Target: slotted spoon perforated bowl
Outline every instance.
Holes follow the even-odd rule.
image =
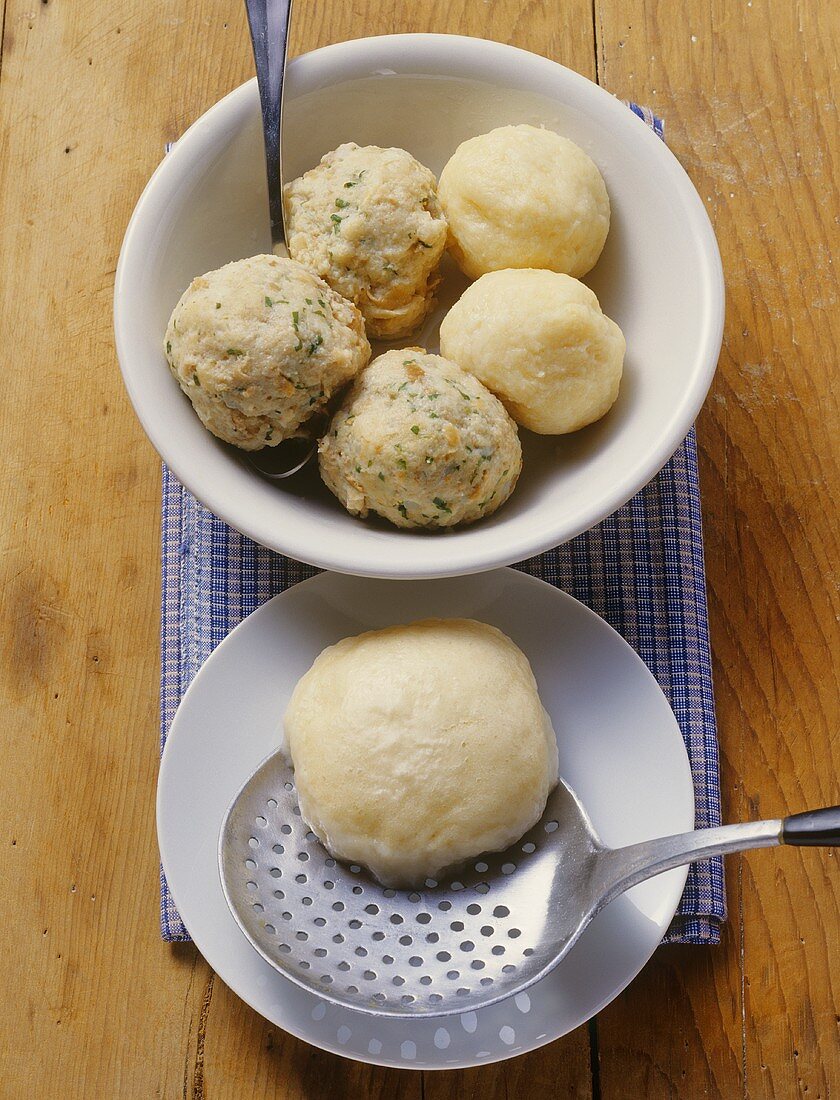
[[[542,820],[512,848],[471,861],[412,892],[384,888],[360,866],[342,864],[331,858],[300,816],[292,770],[281,753],[274,753],[248,779],[226,814],[220,835],[219,860],[223,891],[237,924],[260,955],[291,980],[328,1001],[379,1016],[421,1017],[450,1015],[484,1007],[526,989],[560,962],[598,911],[619,894],[655,874],[710,855],[779,844],[837,844],[840,840],[840,808],[834,807],[780,820],[732,825],[648,841],[616,850],[602,845],[575,795],[562,780],[550,797]]]

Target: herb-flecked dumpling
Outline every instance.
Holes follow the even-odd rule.
[[[222,440],[249,451],[274,446],[294,434],[313,414],[322,410],[333,393],[353,378],[371,357],[360,312],[307,269],[292,260],[265,254],[233,262],[193,280],[172,312],[165,338],[165,354],[171,370],[205,427]]]
[[[510,497],[521,469],[522,457],[517,428],[499,400],[480,381],[446,359],[417,348],[391,350],[369,364],[346,395],[319,447],[320,471],[327,486],[351,513],[363,517],[373,511],[401,528],[441,528],[474,521],[491,514]]]
[[[404,149],[345,144],[324,156],[320,164],[286,186],[285,193],[288,216],[288,243],[291,256],[323,278],[339,293],[355,303],[362,312],[370,337],[391,339],[406,335],[417,329],[433,305],[439,263],[446,245],[447,225],[438,201],[435,176]]]

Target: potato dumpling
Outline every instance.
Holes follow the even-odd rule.
[[[500,402],[477,379],[445,359],[418,349],[391,350],[373,361],[348,391],[319,447],[319,466],[325,484],[351,513],[363,517],[371,510],[400,527],[440,528],[471,522],[494,512],[511,494],[521,469],[521,449],[515,425]]]
[[[433,620],[381,629],[345,639],[324,650],[296,686],[284,718],[286,748],[293,764],[302,817],[335,857],[367,866],[384,885],[411,887],[464,859],[507,848],[539,820],[558,775],[558,747],[550,719],[540,701],[537,685],[527,657],[505,634],[490,625],[467,619]]]
[[[623,368],[625,340],[619,326],[603,314],[595,294],[580,281],[562,274],[541,270],[507,270],[486,274],[469,287],[444,318],[440,331],[442,353],[479,379],[500,398],[517,423],[539,434],[562,434],[575,431],[603,416],[616,400]]]
[[[610,223],[610,206],[606,187],[596,165],[580,147],[552,131],[525,124],[501,127],[461,143],[441,173],[438,195],[449,225],[449,249],[466,275],[474,279],[488,272],[509,268],[542,268],[580,277],[594,266],[604,246]]]
[[[203,424],[217,437],[244,450],[256,450],[275,445],[296,433],[302,423],[324,408],[332,393],[353,378],[371,357],[360,312],[299,263],[269,254],[235,261],[193,280],[173,310],[165,336],[165,354],[171,371],[190,400]]]
[[[362,312],[370,337],[390,339],[406,335],[418,328],[432,306],[438,267],[446,244],[446,222],[439,205],[434,175],[404,150],[348,143],[325,155],[318,166],[286,186],[290,254],[328,282],[339,293],[355,303]]]

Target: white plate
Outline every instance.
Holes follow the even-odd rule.
[[[287,172],[297,176],[342,142],[403,146],[438,173],[461,140],[512,121],[545,125],[578,142],[599,165],[611,197],[612,225],[602,257],[586,279],[628,340],[620,397],[605,419],[565,437],[542,437],[523,432],[524,470],[515,492],[500,511],[478,523],[445,535],[403,530],[349,516],[315,476],[282,487],[267,482],[203,428],[167,368],[161,344],[169,313],[192,278],[231,260],[268,249],[264,162],[256,84],[243,85],[214,106],[187,131],[157,169],[138,203],[123,243],[115,284],[115,328],[118,354],[129,395],[149,438],[183,484],[218,516],[263,545],[324,568],[370,576],[413,578],[470,573],[522,560],[592,527],[633,495],[660,469],[688,433],[711,383],[720,347],[723,317],[723,279],[716,242],[702,201],[670,150],[625,106],[591,81],[545,58],[498,43],[447,35],[399,35],[339,43],[296,59],[289,65],[285,124]],[[442,287],[441,306],[413,342],[436,350],[439,320],[465,285],[459,277]]]
[[[279,1027],[323,1049],[374,1064],[448,1069],[498,1060],[539,1047],[580,1025],[622,991],[650,957],[672,919],[685,882],[686,868],[674,870],[635,888],[603,910],[557,970],[514,999],[448,1020],[382,1020],[328,1005],[285,979],[254,951],[231,916],[221,890],[217,861],[218,836],[224,813],[241,784],[278,742],[282,715],[295,683],[325,646],[364,630],[434,616],[475,618],[499,627],[528,655],[558,736],[561,773],[579,794],[604,842],[616,846],[694,828],[694,799],[689,763],[678,725],[655,680],[637,655],[604,621],[564,592],[514,570],[506,569],[467,578],[396,584],[326,573],[294,586],[249,616],[212,654],[185,695],[172,726],[161,766],[157,804],[158,832],[163,865],[177,907],[198,948],[221,978],[247,1003]]]

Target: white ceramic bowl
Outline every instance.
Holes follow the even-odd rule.
[[[286,169],[290,178],[315,164],[323,153],[346,141],[405,147],[437,174],[460,141],[503,124],[526,122],[549,126],[583,146],[605,177],[612,204],[612,226],[604,253],[587,280],[626,335],[628,350],[619,401],[601,422],[567,437],[537,437],[523,431],[524,471],[510,502],[484,522],[450,533],[413,533],[350,517],[311,473],[280,488],[259,478],[238,455],[205,431],[167,369],[161,344],[168,316],[190,279],[231,260],[269,250],[261,129],[255,81],[238,88],[198,119],[161,163],[137,204],[123,243],[115,285],[115,323],[117,350],[128,392],[150,440],[178,478],[210,509],[255,541],[300,560],[337,571],[368,576],[418,578],[477,572],[526,558],[585,531],[624,503],[660,469],[688,432],[710,386],[720,346],[723,320],[723,279],[716,242],[702,201],[669,149],[627,107],[587,79],[542,57],[501,44],[458,36],[398,35],[344,42],[297,58],[289,65],[285,130]],[[465,283],[450,274],[437,312],[415,342],[437,350],[437,324]]]

